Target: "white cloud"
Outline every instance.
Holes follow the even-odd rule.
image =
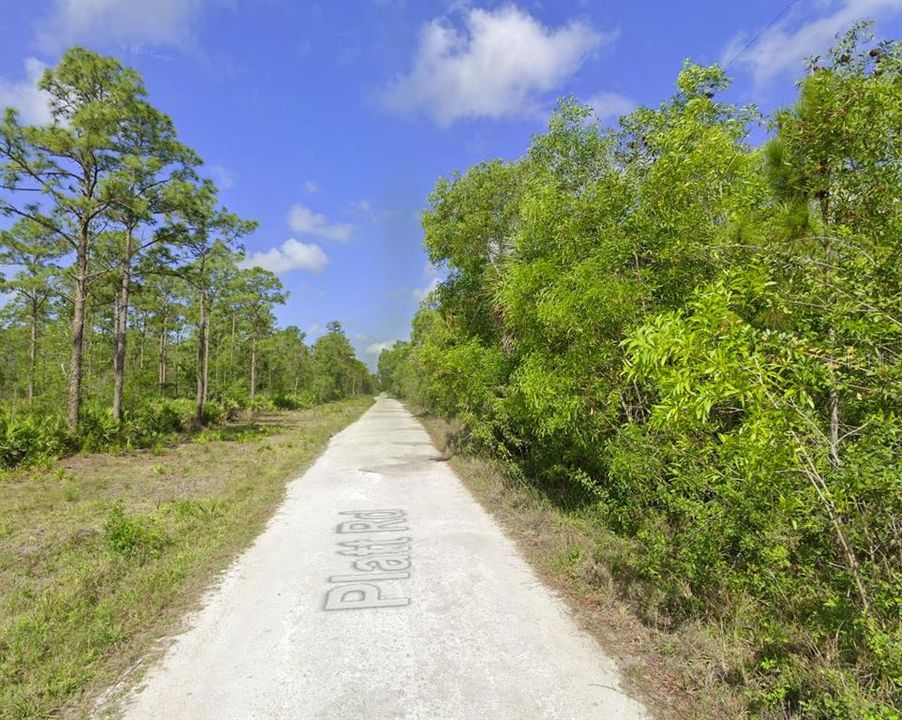
[[[426,286],[412,290],[410,295],[418,302],[422,302],[432,292],[437,288],[441,280],[439,268],[428,261],[424,267],[422,273],[423,278],[429,281]]]
[[[591,106],[598,120],[602,122],[619,118],[621,116],[630,113],[637,107],[637,103],[630,98],[616,93],[608,92],[601,92],[589,97],[586,103]]]
[[[277,273],[298,269],[316,273],[320,272],[328,262],[328,258],[321,248],[315,244],[307,244],[292,238],[285,241],[281,246],[272,248],[264,252],[255,252],[251,254],[241,263],[242,267],[258,266]]]
[[[48,52],[56,52],[70,45],[87,41],[97,41],[136,45],[190,47],[194,42],[194,24],[203,11],[203,2],[198,0],[56,0],[49,16],[38,28],[37,39],[39,47]]]
[[[420,288],[415,288],[411,294],[414,300],[421,302],[432,292],[438,287],[440,280],[436,277],[431,280],[427,286]]]
[[[382,342],[369,344],[364,351],[366,355],[375,356],[380,355],[383,350],[391,349],[398,341],[396,340]]]
[[[220,165],[213,165],[209,167],[210,172],[218,187],[223,190],[228,190],[232,188],[237,181],[238,177],[237,173]]]
[[[344,223],[329,223],[323,214],[316,213],[302,204],[296,204],[289,210],[288,224],[295,232],[314,235],[342,242],[349,240],[353,231],[353,225]]]
[[[34,58],[28,58],[24,61],[25,75],[24,81],[12,82],[0,76],[0,108],[13,107],[19,111],[20,121],[26,124],[48,124],[51,119],[48,94],[38,88],[37,85],[48,65]]]
[[[319,187],[317,183],[311,180],[307,180],[304,184],[305,191],[309,194],[314,194],[318,191]]]
[[[351,203],[351,210],[364,218],[370,222],[373,223],[377,222],[378,218],[375,212],[373,211],[371,203],[365,199]]]
[[[423,27],[413,69],[409,75],[397,78],[381,91],[381,99],[388,109],[405,114],[424,112],[445,127],[462,118],[485,117],[494,118],[536,111],[539,105],[538,96],[555,88],[576,72],[588,56],[601,45],[613,41],[617,33],[600,34],[584,23],[575,21],[558,28],[547,28],[530,15],[511,4],[496,10],[468,9],[465,19],[466,29],[462,32],[449,25],[446,19],[436,19]]]
[[[830,14],[798,24],[793,18],[787,18],[766,31],[754,45],[742,52],[755,33],[741,33],[733,37],[722,54],[721,63],[726,64],[732,60],[735,67],[746,67],[752,74],[756,87],[762,88],[778,76],[785,74],[801,75],[803,71],[803,62],[806,57],[822,54],[832,45],[836,34],[845,30],[856,21],[884,17],[902,12],[902,0],[843,0]]]

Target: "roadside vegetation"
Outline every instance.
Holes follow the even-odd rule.
[[[82,717],[88,713],[98,693],[130,669],[139,671],[158,638],[175,629],[209,583],[261,530],[282,498],[286,482],[298,476],[321,451],[330,437],[355,419],[372,403],[372,398],[360,396],[299,411],[263,412],[252,422],[229,424],[202,433],[192,441],[141,453],[80,455],[40,467],[9,471],[0,482],[0,694],[0,718]]]
[[[371,402],[372,379],[337,321],[311,345],[297,327],[277,328],[274,310],[288,298],[277,276],[246,264],[241,242],[256,225],[223,208],[197,154],[180,142],[170,119],[150,104],[139,75],[110,58],[74,47],[39,82],[51,104],[52,122],[41,126],[23,126],[12,108],[0,120],[0,498],[0,718],[83,716],[96,692],[143,656],[192,604],[199,593],[260,530],[282,496],[284,485],[312,460],[330,436],[356,418]]]
[[[370,375],[337,322],[310,347],[297,327],[277,328],[273,311],[288,298],[278,278],[266,269],[246,266],[241,242],[257,225],[220,206],[215,185],[203,175],[202,159],[180,141],[170,119],[150,104],[140,76],[114,59],[73,47],[39,82],[51,105],[52,122],[41,126],[22,125],[15,110],[8,107],[0,123],[0,286],[5,301],[0,308],[0,470],[82,451],[155,446],[176,434],[235,417],[243,410],[304,408],[371,390]]]
[[[617,131],[598,127],[588,108],[567,99],[518,162],[487,161],[437,183],[423,217],[426,250],[447,275],[413,320],[410,340],[382,353],[378,370],[384,388],[454,423],[453,447],[486,451],[568,520],[585,528],[573,558],[596,557],[605,567],[592,582],[610,580],[645,623],[678,639],[688,626],[703,628],[725,648],[715,679],[724,694],[742,701],[717,710],[725,717],[891,720],[902,704],[902,228],[902,43],[872,39],[863,25],[842,36],[828,56],[812,60],[793,105],[769,117],[722,100],[730,82],[722,68],[686,64],[676,80],[676,94],[657,108],[643,107],[622,118]],[[618,553],[600,548],[614,539]]]
[[[676,625],[659,625],[643,615],[645,594],[658,592],[653,582],[633,572],[631,556],[640,548],[629,539],[617,535],[600,522],[590,506],[581,509],[568,506],[542,488],[525,480],[518,469],[495,455],[461,449],[460,422],[429,414],[417,413],[436,446],[445,453],[451,467],[472,494],[502,526],[541,577],[569,607],[579,625],[599,639],[606,653],[617,661],[623,690],[643,703],[653,717],[671,720],[747,717],[745,687],[740,683],[724,683],[725,675],[749,649],[734,637],[724,643],[723,627],[694,618]]]

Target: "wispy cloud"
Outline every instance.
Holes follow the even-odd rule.
[[[838,5],[819,3],[813,6],[820,10],[827,8],[832,10],[826,14],[805,20],[800,13],[795,13],[768,29],[754,45],[746,50],[742,51],[758,30],[740,33],[732,38],[722,54],[721,63],[726,64],[732,60],[735,68],[746,68],[752,75],[756,87],[761,89],[777,77],[786,74],[801,75],[803,58],[824,53],[831,45],[837,33],[842,32],[855,22],[866,19],[879,19],[902,13],[902,0],[845,0]]]
[[[292,238],[287,240],[279,246],[262,252],[255,252],[251,254],[241,263],[243,267],[257,266],[278,273],[294,270],[302,270],[317,273],[321,271],[328,262],[328,258],[322,249],[316,244],[307,244]]]
[[[49,16],[38,25],[36,41],[39,47],[46,52],[57,52],[70,45],[92,41],[112,42],[139,48],[143,45],[187,48],[194,45],[195,25],[205,9],[202,0],[55,0]]]
[[[356,202],[351,203],[351,210],[355,213],[361,216],[370,222],[375,223],[378,218],[372,207],[371,203],[367,199],[363,199]]]
[[[0,109],[12,107],[18,110],[22,123],[39,125],[49,123],[51,119],[48,94],[38,88],[38,83],[47,65],[36,58],[27,58],[24,62],[25,78],[19,81],[11,81],[0,76]]]
[[[314,194],[318,191],[319,187],[317,183],[311,180],[307,180],[304,184],[304,190],[309,194]]]
[[[427,298],[438,286],[439,281],[437,278],[432,280],[429,284],[424,287],[412,289],[411,294],[414,300],[420,302]]]
[[[494,10],[470,9],[466,11],[463,31],[452,26],[446,18],[435,19],[423,27],[412,71],[407,75],[397,78],[381,91],[381,100],[388,109],[403,114],[426,113],[442,126],[447,126],[460,119],[480,117],[499,118],[510,115],[522,115],[537,111],[541,95],[554,89],[575,73],[595,49],[616,39],[616,33],[601,34],[584,23],[575,21],[558,28],[547,27],[527,13],[511,5]]]
[[[364,351],[366,355],[372,356],[376,356],[380,355],[382,351],[390,349],[399,341],[396,340],[391,340],[387,341],[375,343],[367,345]]]
[[[292,230],[299,233],[314,235],[337,241],[344,242],[349,240],[354,229],[353,225],[345,223],[330,223],[324,215],[313,211],[305,205],[298,203],[289,210],[288,223]]]
[[[210,165],[209,170],[218,187],[223,190],[228,190],[235,186],[238,179],[238,173],[220,165]]]
[[[429,280],[428,284],[422,287],[411,290],[411,297],[418,302],[422,301],[437,288],[441,280],[439,269],[430,263],[426,263],[422,274],[424,279]]]
[[[630,98],[620,94],[611,92],[600,92],[587,99],[586,103],[591,106],[595,114],[599,121],[604,122],[618,118],[633,111],[637,106],[636,102]]]

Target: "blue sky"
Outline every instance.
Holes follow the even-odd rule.
[[[40,121],[46,111],[34,84],[44,66],[54,64],[68,45],[79,44],[115,56],[144,75],[152,103],[172,116],[183,140],[200,152],[228,207],[261,224],[245,245],[250,259],[277,272],[292,296],[277,313],[281,324],[296,324],[315,338],[329,320],[340,319],[364,359],[374,363],[380,345],[405,336],[420,298],[434,280],[423,253],[419,213],[437,178],[485,159],[518,157],[544,125],[557,97],[571,95],[591,103],[607,123],[638,104],[657,104],[670,95],[684,57],[702,63],[727,62],[772,21],[777,20],[757,42],[733,61],[731,97],[770,110],[791,101],[802,58],[825,50],[835,33],[862,17],[874,18],[881,37],[902,37],[902,0],[816,0],[741,2],[497,2],[373,0],[322,2],[195,0],[59,0],[48,2],[4,0],[0,10],[0,106],[17,105],[26,120]]]

